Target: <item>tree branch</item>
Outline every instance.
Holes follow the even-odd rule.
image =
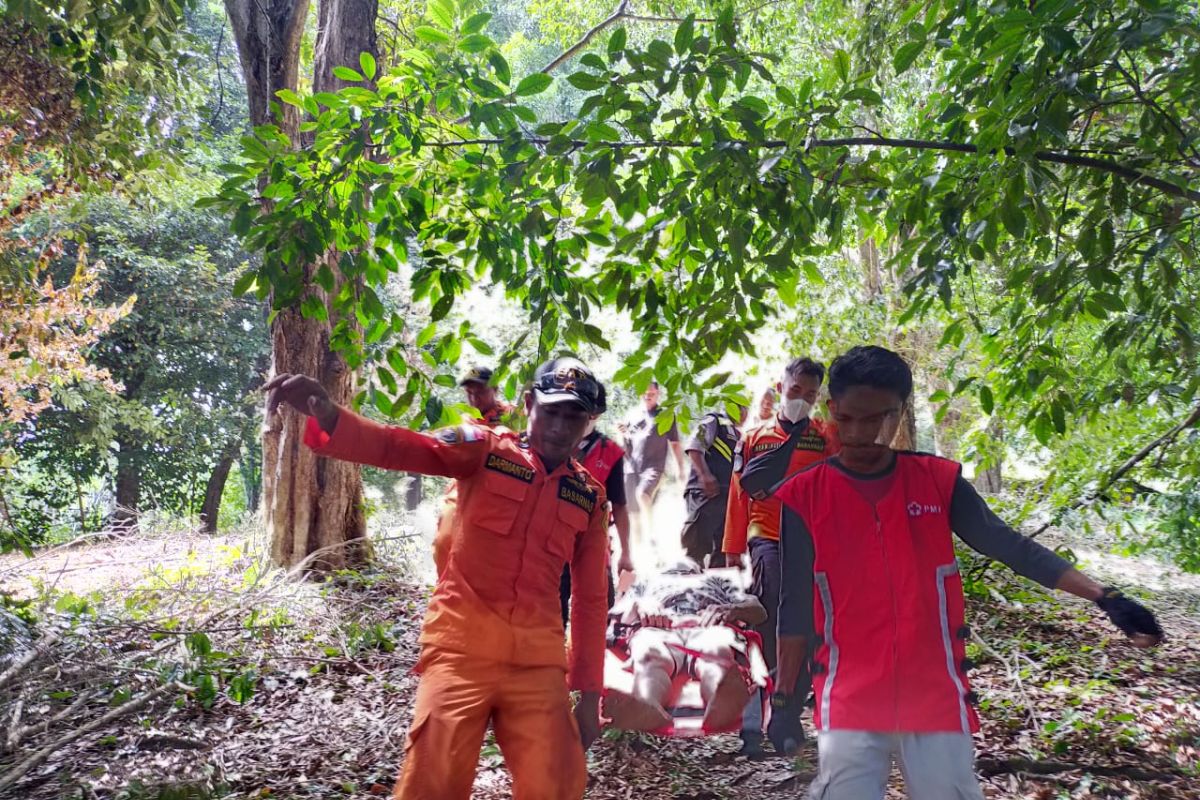
[[[1032,539],[1037,538],[1060,520],[1067,511],[1079,509],[1092,504],[1101,497],[1118,481],[1154,452],[1172,441],[1184,430],[1200,422],[1200,403],[1191,410],[1185,419],[1160,436],[1144,446],[1112,472],[1102,484],[1089,494],[1065,506],[1028,536]],[[971,579],[977,581],[982,578],[996,561],[988,559],[972,573]]]
[[[50,647],[60,636],[60,631],[55,630],[40,639],[36,645],[24,656],[13,664],[0,675],[0,687],[5,686],[24,669],[47,652]]]
[[[109,711],[103,715],[68,733],[37,751],[14,766],[0,777],[0,792],[6,790],[15,784],[31,769],[44,761],[61,748],[121,717],[139,710],[171,691],[191,691],[191,688],[174,681],[160,686]]]
[[[1129,182],[1154,188],[1165,194],[1200,203],[1200,192],[1147,174],[1136,169],[1113,161],[1082,155],[1044,150],[1032,152],[1034,159],[1044,162],[1083,167],[1113,174]],[[979,154],[980,150],[976,145],[956,142],[872,136],[810,140],[804,149],[821,149],[862,146]],[[695,148],[703,146],[699,141],[648,140],[644,141],[592,141],[574,139],[569,142],[574,149],[589,147],[606,147],[614,149],[668,148]],[[452,147],[472,145],[500,145],[510,140],[500,138],[479,138],[424,142],[429,147]],[[789,143],[783,140],[766,140],[759,142],[733,140],[726,143],[751,148],[773,148],[788,147]],[[546,137],[524,137],[525,142],[536,145],[545,145],[551,140]],[[1003,147],[1002,151],[1008,155],[1019,155],[1015,147]],[[986,154],[997,154],[996,149]]]

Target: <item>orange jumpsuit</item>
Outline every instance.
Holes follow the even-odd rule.
[[[446,488],[438,518],[438,524],[433,543],[433,552],[436,574],[440,576],[446,562],[452,525],[453,507],[457,502],[458,493],[456,483],[451,482]],[[472,419],[469,423],[484,426],[490,429],[497,429],[513,413],[514,405],[497,400],[488,412],[483,414],[479,420]]]
[[[742,488],[740,478],[741,465],[763,453],[773,451],[782,445],[788,437],[776,418],[773,422],[746,431],[738,445],[739,458],[735,458],[735,470],[732,476],[722,551],[736,556],[746,552],[749,539],[760,537],[778,541],[783,504],[773,497],[762,500],[753,500]],[[835,427],[830,423],[812,418],[808,431],[800,436],[788,466],[789,475],[838,452],[840,448]]]
[[[423,648],[416,670],[421,674],[402,774],[393,795],[400,800],[465,800],[469,797],[484,733],[490,720],[512,776],[515,800],[569,800],[582,797],[586,783],[585,761],[567,690],[599,692],[602,685],[606,607],[607,505],[603,489],[573,458],[549,473],[517,433],[469,424],[428,434],[384,426],[342,409],[333,435],[328,435],[310,418],[305,442],[320,454],[391,469],[456,478],[459,501],[449,510],[447,558],[435,587],[419,638]],[[565,648],[558,587],[564,564],[570,565],[573,586],[570,640]]]

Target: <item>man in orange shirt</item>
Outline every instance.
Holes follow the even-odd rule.
[[[498,398],[496,387],[492,385],[493,369],[481,366],[472,366],[459,382],[459,386],[463,388],[466,395],[468,404],[480,412],[482,424],[493,428],[506,422],[513,412],[513,406]]]
[[[604,659],[608,508],[603,489],[572,457],[598,401],[598,385],[589,369],[575,359],[559,358],[541,366],[524,401],[529,423],[527,434],[469,424],[426,434],[379,424],[334,405],[318,382],[304,376],[282,374],[269,381],[268,414],[284,404],[310,416],[305,442],[320,454],[380,467],[456,478],[459,498],[449,513],[449,542],[421,632],[422,652],[416,668],[421,675],[402,773],[393,793],[396,800],[466,800],[470,794],[484,733],[490,720],[512,776],[515,800],[568,800],[582,798],[586,783],[585,750],[599,733],[599,705]],[[572,572],[571,636],[566,648],[557,593],[564,563]],[[568,688],[582,693],[572,715]]]
[[[783,507],[775,498],[754,499],[742,489],[741,474],[749,462],[786,446],[792,448],[786,471],[789,475],[836,453],[839,448],[835,431],[827,423],[809,418],[825,375],[824,365],[807,358],[797,358],[788,364],[778,388],[779,398],[774,421],[745,432],[736,452],[727,510],[723,547],[728,565],[740,565],[743,554],[749,551],[752,571],[752,592],[767,610],[768,619],[757,628],[763,640],[764,657],[773,673],[776,668],[776,632],[781,580],[779,540]],[[801,676],[795,687],[777,686],[777,697],[788,699],[787,707],[778,707],[772,697],[772,743],[779,752],[794,751],[803,737],[799,716],[812,678]],[[761,720],[747,713],[742,734],[744,751],[753,755],[761,750]],[[802,577],[789,576],[789,580],[804,581]]]

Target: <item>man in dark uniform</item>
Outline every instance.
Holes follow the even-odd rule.
[[[740,428],[747,416],[747,408],[741,405],[737,421],[722,411],[713,411],[703,416],[695,433],[685,446],[685,451],[692,464],[684,494],[688,514],[681,533],[681,543],[688,557],[702,566],[721,567],[726,565],[722,548],[734,453],[741,436]]]

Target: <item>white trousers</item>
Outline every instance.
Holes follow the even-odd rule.
[[[809,791],[809,800],[883,800],[893,758],[899,763],[910,800],[985,800],[973,769],[974,753],[971,735],[957,733],[883,733],[847,730],[818,733],[819,772]]]

